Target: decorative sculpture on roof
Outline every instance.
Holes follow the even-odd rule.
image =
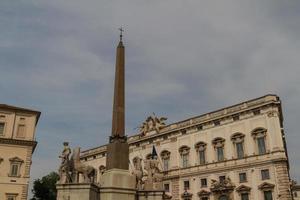
[[[148,132],[155,130],[157,133],[166,125],[165,122],[167,119],[166,117],[162,117],[158,118],[157,115],[156,117],[154,112],[153,115],[149,116],[142,124],[139,128],[140,134],[143,136]]]
[[[211,181],[211,191],[215,193],[224,194],[231,192],[234,188],[235,186],[232,182],[230,178],[228,177],[224,177],[226,178],[219,181],[217,181],[213,179]]]

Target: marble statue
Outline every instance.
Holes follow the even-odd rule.
[[[89,183],[94,182],[94,181],[96,170],[91,166],[83,164],[80,160],[80,148],[78,147],[74,149],[73,152],[71,160],[73,161],[73,165],[74,169],[73,169],[75,173],[75,177],[76,177],[80,174],[84,175],[83,176],[83,182],[85,183]],[[78,180],[77,181],[78,183]]]
[[[59,158],[61,158],[61,164],[59,168],[59,174],[60,178],[59,183],[64,184],[64,183],[68,183],[72,182],[71,171],[72,165],[70,160],[69,157],[71,153],[71,149],[70,149],[68,141],[63,143],[64,147],[64,148]]]
[[[135,177],[136,181],[136,189],[141,190],[143,189],[143,185],[144,183],[143,179],[144,175],[142,163],[142,159],[137,157],[133,160],[134,164],[134,168],[132,172],[132,173]]]
[[[147,190],[163,190],[162,179],[163,179],[163,175],[160,170],[159,167],[159,162],[158,160],[154,158],[155,159],[150,159],[145,161],[145,169],[147,172],[147,179],[145,180],[144,189]]]

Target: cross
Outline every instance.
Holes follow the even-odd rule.
[[[120,34],[120,41],[122,41],[122,36],[123,38],[122,32],[124,32],[123,28],[121,27],[119,28]]]

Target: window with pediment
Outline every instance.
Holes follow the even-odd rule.
[[[14,177],[20,177],[20,170],[21,166],[24,161],[21,159],[17,157],[12,157],[14,158],[9,159],[10,163],[10,167],[9,176]]]
[[[165,150],[163,151],[162,151],[160,155],[162,160],[163,166],[163,170],[165,171],[169,170],[170,156],[171,153],[169,151]]]
[[[17,135],[15,135],[19,138],[24,138],[26,135],[26,127],[25,122],[26,124],[25,118],[21,117],[23,118],[20,118],[19,123],[17,127]]]
[[[198,155],[198,162],[201,166],[202,165],[206,163],[206,148],[207,144],[204,142],[199,142],[195,144],[195,148]]]
[[[215,138],[212,142],[213,145],[215,150],[216,154],[217,161],[224,161],[225,157],[224,158],[224,153],[225,139],[218,137],[219,138]]]
[[[16,200],[18,195],[19,194],[13,193],[6,193],[6,200]]]
[[[255,140],[256,141],[257,149],[257,153],[260,155],[262,155],[266,153],[266,138],[267,130],[264,128],[257,128],[253,130],[251,134]]]
[[[183,168],[188,167],[189,165],[189,157],[190,147],[186,146],[183,146],[179,148],[179,152],[181,157],[181,164]]]
[[[245,135],[241,133],[236,133],[231,136],[231,139],[233,143],[235,148],[236,156],[239,160],[240,159],[244,158],[245,154],[244,156],[244,139]]]

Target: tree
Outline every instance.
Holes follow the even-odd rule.
[[[33,184],[33,188],[32,191],[34,195],[32,199],[30,200],[56,200],[56,195],[57,193],[56,188],[56,184],[59,179],[59,175],[55,172],[52,172],[45,176],[40,179],[36,179]]]

